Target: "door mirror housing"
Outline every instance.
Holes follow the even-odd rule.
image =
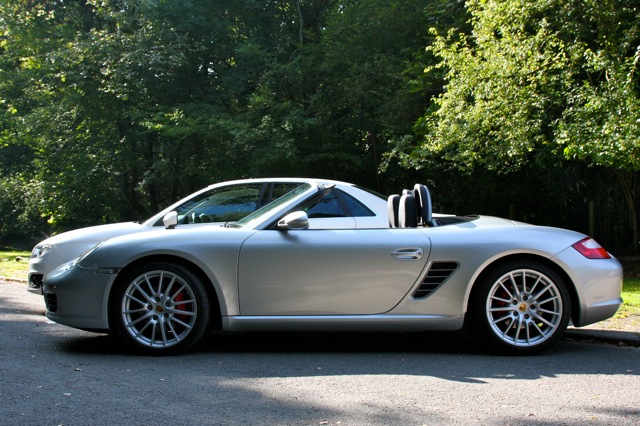
[[[303,230],[309,228],[309,219],[307,213],[303,211],[297,211],[287,215],[279,221],[277,225],[278,229],[283,230]]]
[[[163,217],[163,222],[165,229],[173,229],[177,226],[178,222],[178,215],[177,211],[172,211],[168,213]]]

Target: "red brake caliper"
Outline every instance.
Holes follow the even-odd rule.
[[[179,302],[185,300],[184,292],[181,292],[173,299],[177,302]],[[186,304],[177,304],[175,309],[182,311],[186,311]],[[187,321],[187,316],[185,315],[176,315],[177,318],[183,321]]]

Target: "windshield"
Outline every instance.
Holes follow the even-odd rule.
[[[268,215],[272,211],[287,203],[310,189],[312,185],[305,183],[295,188],[269,204],[259,209],[240,220],[232,224],[226,225],[230,227],[237,228],[246,226],[252,222],[256,221],[264,215]]]

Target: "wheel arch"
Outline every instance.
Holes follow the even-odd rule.
[[[160,262],[171,263],[177,264],[188,269],[198,277],[203,283],[209,299],[212,310],[209,322],[208,329],[221,329],[222,324],[221,315],[220,300],[214,285],[211,280],[207,275],[199,266],[192,262],[179,256],[165,255],[153,255],[137,259],[120,270],[109,292],[108,306],[107,309],[110,328],[113,329],[112,324],[113,319],[111,314],[113,303],[117,303],[114,299],[114,293],[113,289],[120,285],[126,276],[132,271],[145,264]]]
[[[491,272],[505,264],[518,261],[530,261],[539,263],[551,269],[560,276],[567,286],[567,290],[570,296],[571,310],[570,314],[571,320],[575,322],[579,317],[579,301],[575,284],[567,272],[559,265],[548,258],[534,254],[512,254],[499,258],[488,264],[474,280],[466,304],[466,310],[465,321],[468,319],[471,302],[475,298],[481,283]]]

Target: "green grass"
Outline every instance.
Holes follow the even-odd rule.
[[[25,251],[5,250],[0,250],[0,277],[11,278],[20,278],[27,279],[28,263],[30,252]]]
[[[625,278],[623,286],[622,296],[624,303],[615,316],[619,318],[624,318],[632,315],[636,315],[640,316],[640,278],[632,277],[634,278]]]

